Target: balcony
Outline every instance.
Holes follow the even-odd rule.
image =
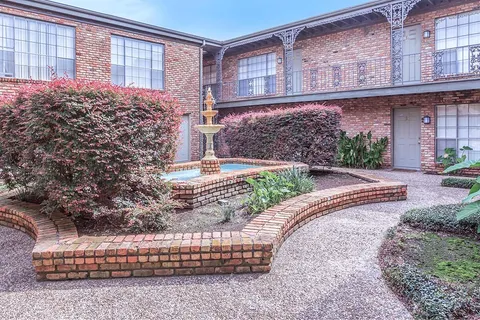
[[[383,88],[407,85],[418,85],[440,81],[475,78],[480,79],[480,45],[438,51],[431,53],[404,55],[402,61],[402,79],[392,83],[391,68],[391,58],[382,58],[363,60],[325,66],[316,66],[293,72],[291,84],[293,95],[299,95],[348,91],[364,89]],[[285,77],[283,73],[234,81],[224,81],[222,87],[217,84],[211,86],[217,101],[222,102],[228,102],[246,100],[258,98],[287,96],[285,88]]]

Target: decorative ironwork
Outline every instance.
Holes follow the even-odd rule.
[[[386,17],[391,26],[391,48],[392,70],[392,84],[400,83],[403,82],[403,34],[404,22],[409,13],[417,3],[422,0],[404,0],[373,9],[374,12],[380,13]]]
[[[336,88],[340,86],[341,82],[341,66],[334,66],[332,67],[333,79],[333,87]]]
[[[477,74],[480,74],[480,45],[475,45],[477,46],[471,46],[470,49],[470,72]]]
[[[267,76],[265,77],[264,78],[264,94],[266,95],[270,94],[270,78],[271,77]]]
[[[225,46],[220,49],[215,55],[216,69],[216,79],[217,87],[216,98],[218,101],[222,100],[222,91],[223,93],[222,86],[223,78],[222,73],[223,75],[222,64],[223,58],[226,51],[229,47],[230,46]]]
[[[297,28],[294,28],[277,33],[273,34],[282,40],[284,48],[285,72],[285,89],[286,95],[291,95],[294,93],[293,86],[293,47],[296,39],[298,35],[306,26],[302,26]]]
[[[363,85],[367,84],[367,75],[366,77],[367,61],[357,62],[357,66],[358,74],[357,72],[358,78],[358,85]]]
[[[436,79],[441,77],[444,76],[444,66],[443,61],[444,51],[433,52],[433,78]]]
[[[249,79],[248,82],[248,95],[250,96],[254,95],[254,79]]]
[[[318,69],[310,69],[310,90],[312,91],[316,91],[317,87],[318,71]]]

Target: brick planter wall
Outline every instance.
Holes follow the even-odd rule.
[[[0,221],[21,225],[24,221],[28,221],[26,230],[30,230],[31,236],[36,235],[37,242],[32,256],[38,280],[51,280],[156,276],[262,272],[267,272],[271,269],[274,256],[285,239],[296,230],[311,220],[334,211],[357,205],[376,202],[405,200],[407,195],[407,186],[401,183],[377,178],[370,175],[354,174],[372,183],[348,186],[319,191],[295,197],[265,211],[254,218],[242,231],[228,232],[169,234],[148,234],[121,236],[90,237],[86,236],[78,238],[71,228],[71,222],[67,219],[55,216],[53,221],[38,213],[38,206],[10,200],[0,200]]]
[[[258,178],[260,172],[264,171],[277,172],[292,168],[293,165],[301,170],[308,171],[308,166],[301,163],[292,163],[276,161],[236,158],[219,159],[220,164],[231,163],[247,164],[261,166],[258,168],[253,168],[203,176],[186,181],[173,181],[174,199],[184,203],[186,209],[191,209],[211,203],[216,201],[245,193],[249,191],[250,187],[246,180],[248,178]],[[199,169],[201,162],[193,162],[176,164],[169,168],[169,172],[195,169]]]

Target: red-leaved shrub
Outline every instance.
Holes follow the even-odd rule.
[[[170,192],[163,182],[158,181],[156,186],[142,178],[144,169],[150,165],[164,170],[174,159],[181,118],[181,110],[177,101],[168,94],[153,91],[119,87],[104,83],[57,79],[51,82],[26,86],[11,100],[2,102],[0,106],[0,166],[3,170],[1,175],[10,187],[21,186],[45,199],[44,209],[48,214],[55,210],[63,210],[66,214],[89,219],[103,214],[102,210],[121,212],[128,219],[125,208],[129,208],[133,211],[144,207],[149,204],[158,209],[158,195]],[[137,190],[142,190],[140,198]]]
[[[330,165],[334,163],[337,151],[338,141],[340,135],[341,107],[311,104],[298,107],[281,109],[260,112],[254,112],[227,116],[220,121],[226,126],[222,134],[219,138],[219,154],[239,157],[301,162],[311,165]]]

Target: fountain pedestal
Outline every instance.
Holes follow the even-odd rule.
[[[206,110],[202,111],[202,115],[206,118],[206,125],[197,125],[196,128],[202,133],[206,136],[206,150],[204,158],[201,161],[201,166],[200,170],[202,175],[209,175],[216,174],[220,173],[220,163],[218,159],[215,155],[213,144],[213,136],[221,130],[225,126],[223,125],[213,124],[213,118],[218,112],[218,111],[211,109],[215,102],[212,95],[210,87],[207,91],[207,95],[205,100]]]

